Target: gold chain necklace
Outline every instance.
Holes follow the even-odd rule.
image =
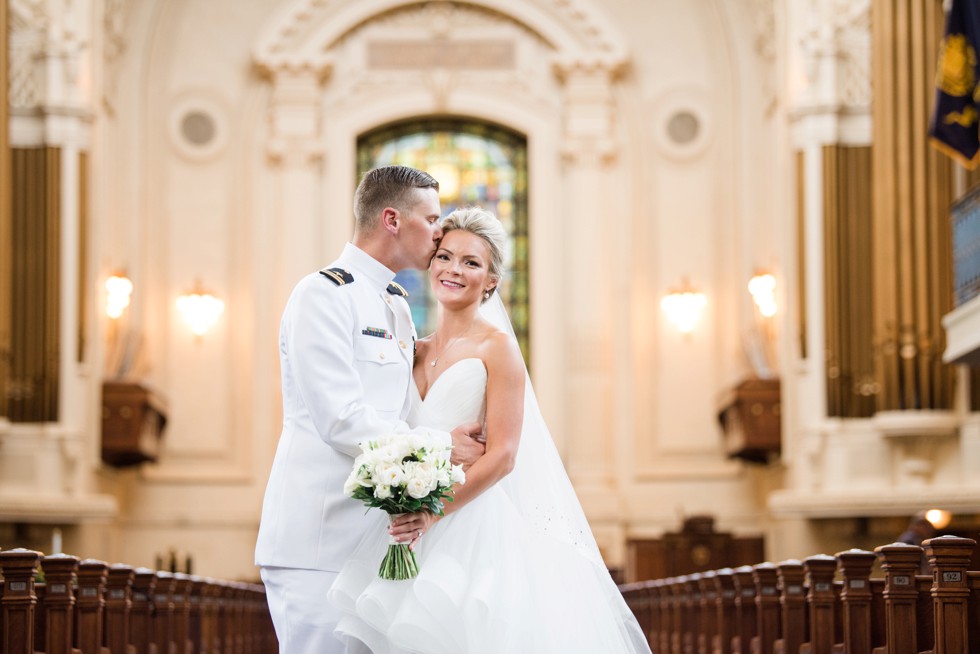
[[[457,342],[466,336],[472,329],[472,327],[459,336],[455,337],[450,343],[450,344],[443,348],[441,352],[436,356],[433,359],[430,364],[431,367],[435,367],[441,357],[447,353]]]

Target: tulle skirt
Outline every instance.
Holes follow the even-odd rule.
[[[421,539],[415,550],[421,573],[414,580],[389,581],[378,578],[378,569],[388,545],[387,520],[367,534],[335,582],[327,598],[344,613],[336,632],[342,640],[360,640],[376,654],[577,654],[605,654],[649,652],[645,637],[606,570],[582,555],[575,545],[528,529],[519,510],[499,487],[491,487],[463,509],[437,522]]]

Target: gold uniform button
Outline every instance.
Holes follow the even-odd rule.
[[[380,353],[379,356],[380,359],[384,359],[385,357],[384,353]]]
[[[405,342],[400,340],[399,343],[400,347],[403,349],[405,349],[407,347]]]

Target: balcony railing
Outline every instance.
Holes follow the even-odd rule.
[[[951,207],[951,220],[953,247],[954,306],[962,306],[980,294],[980,186],[979,184]]]

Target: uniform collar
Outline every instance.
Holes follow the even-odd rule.
[[[384,291],[395,277],[395,273],[353,244],[348,242],[345,247],[337,263],[341,267],[350,271],[354,276],[355,280],[359,280],[363,277],[370,285],[380,291]]]

